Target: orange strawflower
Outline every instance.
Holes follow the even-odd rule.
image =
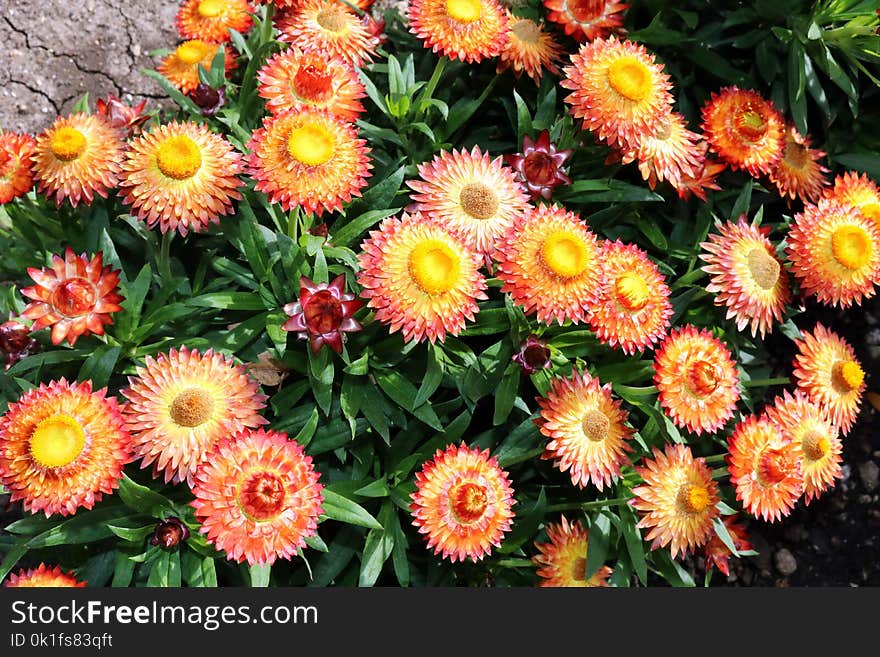
[[[780,195],[792,199],[798,197],[805,203],[816,202],[823,192],[824,187],[829,184],[825,175],[830,171],[819,163],[819,159],[826,157],[826,152],[812,148],[810,138],[801,136],[794,126],[789,126],[785,132],[784,150],[781,158],[769,174],[770,181],[775,184]]]
[[[716,533],[705,546],[705,567],[707,571],[715,567],[726,576],[730,575],[729,562],[732,552]],[[754,549],[748,540],[745,528],[736,515],[731,515],[723,518],[723,522],[738,553]]]
[[[255,10],[247,0],[186,0],[179,9],[176,18],[176,26],[182,39],[198,39],[212,43],[223,43],[231,40],[230,29],[234,29],[241,34],[247,33],[253,22],[251,15]]]
[[[463,443],[457,447],[451,444],[444,452],[438,449],[433,459],[426,462],[415,476],[416,490],[412,495],[413,523],[420,533],[426,535],[429,549],[453,562],[469,559],[475,562],[490,554],[493,547],[500,546],[504,534],[510,530],[514,514],[511,508],[515,502],[508,474],[499,467],[495,458],[489,456],[489,451],[469,448]]]
[[[477,62],[500,55],[508,42],[508,14],[502,5],[495,0],[411,0],[407,12],[410,31],[423,41],[426,48],[431,48],[433,52],[466,62]]]
[[[579,521],[569,522],[563,514],[559,523],[549,523],[546,527],[548,542],[542,543],[535,541],[534,545],[539,552],[532,557],[532,561],[536,566],[539,579],[537,586],[542,587],[608,587],[607,579],[612,573],[612,568],[603,565],[587,580],[585,576],[589,534]]]
[[[378,41],[361,19],[342,2],[338,0],[302,0],[296,6],[280,15],[275,24],[280,32],[279,39],[303,50],[319,53],[327,58],[338,57],[351,63],[355,66],[360,66],[371,61],[378,46]]]
[[[36,147],[36,140],[29,135],[10,132],[0,129],[0,205],[8,203],[12,200],[29,192],[34,184],[34,178],[32,170],[33,158]]]
[[[544,0],[544,5],[548,11],[548,19],[562,26],[566,34],[571,36],[579,41],[592,41],[596,39],[608,37],[612,32],[623,32],[624,11],[630,6],[617,0]]]
[[[687,125],[683,116],[671,110],[668,115],[660,120],[652,131],[640,137],[637,143],[629,145],[627,150],[621,154],[621,161],[626,164],[637,160],[639,170],[651,189],[655,188],[658,183],[666,180],[675,187],[681,186],[683,180],[694,178],[701,171],[704,161],[701,136],[687,129]]]
[[[191,39],[178,46],[175,51],[165,57],[156,69],[184,94],[189,94],[197,88],[200,82],[198,70],[200,65],[206,70],[211,70],[213,61],[221,44],[212,43],[199,39]],[[235,60],[234,53],[226,47],[224,59],[225,71],[227,75],[235,66]]]
[[[508,38],[504,49],[500,54],[496,72],[500,74],[505,70],[510,69],[518,76],[524,72],[539,84],[544,70],[554,75],[560,74],[558,64],[564,53],[563,49],[550,32],[545,30],[542,25],[528,18],[515,17],[508,12]]]
[[[864,174],[858,174],[850,171],[836,177],[832,188],[823,190],[825,197],[845,204],[854,206],[875,223],[880,231],[880,190],[874,182]]]
[[[130,437],[123,421],[115,398],[106,396],[106,389],[93,391],[91,382],[69,383],[63,378],[29,390],[13,403],[0,421],[0,482],[10,493],[12,502],[22,501],[24,510],[30,513],[44,512],[47,518],[55,513],[65,516],[74,514],[79,508],[91,509],[105,494],[112,494],[123,474],[123,466],[131,461]]]
[[[15,588],[45,587],[54,588],[66,587],[71,588],[82,588],[86,586],[86,582],[77,580],[73,573],[63,571],[58,565],[50,567],[41,562],[37,568],[29,569],[22,569],[15,573],[10,574],[3,584],[4,587]]]

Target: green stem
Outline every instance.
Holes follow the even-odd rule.
[[[425,108],[425,102],[431,99],[449,59],[444,55],[439,58],[432,75],[419,100],[419,107],[418,112],[420,116]]]
[[[165,281],[170,281],[172,277],[171,271],[170,250],[175,231],[170,230],[163,234],[160,249],[159,258],[157,264],[160,276]]]
[[[623,497],[604,500],[599,500],[583,503],[570,503],[550,505],[546,508],[546,512],[551,512],[573,510],[584,510],[599,509],[612,506],[622,506],[628,503],[633,497]]]
[[[789,377],[778,377],[776,378],[754,379],[744,382],[744,386],[747,388],[761,387],[765,387],[777,385],[785,385],[791,382]]]
[[[505,460],[500,463],[501,466],[505,468],[527,461],[531,460],[536,457],[541,455],[545,451],[543,447],[541,447],[509,460]]]
[[[727,456],[726,454],[717,454],[719,455],[714,455],[703,458],[707,464],[724,463]]]

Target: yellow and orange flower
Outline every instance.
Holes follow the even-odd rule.
[[[578,53],[571,57],[571,65],[564,68],[565,77],[559,84],[573,92],[564,99],[570,106],[573,117],[583,119],[585,128],[593,132],[597,138],[625,150],[656,131],[658,126],[669,114],[673,99],[670,93],[669,77],[651,54],[641,45],[612,36],[608,39],[596,40],[582,45]]]
[[[828,154],[820,150],[812,148],[810,138],[801,136],[794,126],[789,126],[785,132],[783,155],[769,174],[770,181],[775,184],[780,196],[792,199],[799,197],[804,203],[815,202],[822,196],[823,190],[828,184],[826,176],[829,170],[818,162]]]
[[[623,31],[624,11],[630,6],[618,0],[544,0],[544,5],[548,11],[548,19],[562,26],[566,34],[571,36],[579,41],[590,41],[607,37],[613,32]]]
[[[447,333],[457,335],[479,310],[477,299],[486,299],[486,282],[479,270],[483,260],[463,238],[440,221],[416,214],[404,214],[401,218],[389,217],[363,241],[358,282],[364,288],[360,295],[375,312],[375,319],[389,326],[392,333],[401,329],[405,341],[443,341]]]
[[[772,172],[785,152],[785,120],[772,103],[753,90],[742,90],[734,85],[713,93],[702,109],[703,131],[712,151],[716,153],[734,169],[744,169],[754,176]]]
[[[198,70],[200,64],[205,70],[209,70],[221,44],[207,42],[200,39],[193,39],[184,42],[176,48],[174,52],[166,56],[156,69],[184,94],[188,94],[196,89],[200,82]],[[235,67],[235,58],[227,48],[225,53],[224,62],[226,75]]]
[[[458,59],[467,62],[477,62],[500,55],[508,42],[508,13],[497,0],[411,0],[408,7],[407,14],[411,32],[424,42],[424,46],[453,60]]]
[[[290,43],[303,50],[315,52],[327,57],[337,57],[349,62],[356,66],[360,66],[371,61],[378,45],[378,41],[357,15],[339,0],[304,0],[295,7],[279,16],[276,25],[280,32],[279,39],[284,42]]]
[[[710,275],[710,282],[705,289],[715,295],[715,305],[727,307],[727,319],[734,318],[738,329],[742,331],[748,326],[753,337],[759,332],[762,338],[771,329],[774,323],[780,321],[786,306],[792,300],[788,276],[776,253],[775,247],[766,236],[767,231],[747,222],[746,215],[741,215],[736,222],[717,223],[718,234],[710,234],[707,241],[700,244],[702,250],[700,257],[706,264],[702,269]]]
[[[541,433],[550,439],[541,459],[553,459],[555,467],[569,474],[574,485],[584,489],[590,482],[600,490],[612,486],[612,479],[620,476],[622,466],[628,463],[628,453],[633,449],[629,442],[635,430],[626,425],[628,414],[612,396],[610,384],[602,385],[586,371],[580,372],[575,370],[570,378],[554,378],[546,397],[537,399],[542,414],[535,420]]]
[[[689,200],[692,194],[705,202],[707,201],[707,190],[721,190],[716,180],[719,175],[727,168],[725,163],[706,158],[704,152],[701,156],[699,169],[694,176],[683,175],[678,183],[672,183],[679,197],[684,200]],[[708,148],[706,142],[701,142],[701,152]]]
[[[728,442],[729,454],[727,458],[731,484],[735,486],[737,500],[741,501],[745,510],[755,516],[771,522],[788,515],[803,492],[803,480],[800,468],[798,447],[769,419],[752,415],[738,424]]]
[[[129,387],[120,392],[129,402],[123,406],[123,416],[131,434],[134,454],[142,459],[141,467],[153,465],[153,476],[164,475],[164,481],[187,482],[192,485],[195,471],[220,439],[248,428],[255,428],[268,422],[258,414],[264,408],[267,397],[258,392],[258,383],[249,377],[244,366],[235,365],[232,360],[210,349],[203,354],[185,347],[155,357],[146,356],[145,367],[136,367],[136,376],[128,378]]]
[[[186,0],[179,9],[176,18],[176,26],[182,39],[199,39],[211,43],[223,43],[231,40],[230,29],[234,29],[238,32],[244,34],[249,30],[253,22],[251,15],[254,9],[247,0]]]
[[[669,300],[670,292],[663,276],[644,251],[632,244],[625,244],[617,240],[603,242],[599,256],[601,274],[596,303],[590,307],[589,322],[600,341],[613,347],[618,347],[628,354],[639,352],[651,347],[668,332],[673,308]]]
[[[37,568],[29,569],[22,569],[10,575],[4,582],[4,587],[29,587],[43,587],[58,588],[62,587],[73,588],[82,588],[86,586],[86,582],[77,580],[73,573],[63,571],[58,565],[50,567],[41,562]]]
[[[451,444],[444,452],[438,449],[433,459],[425,462],[415,478],[416,490],[412,495],[413,523],[420,533],[427,536],[428,548],[454,563],[468,558],[475,562],[490,554],[493,547],[500,546],[504,534],[511,529],[515,501],[508,474],[499,467],[496,458],[489,456],[489,451],[469,448],[463,443],[457,447]]]
[[[0,127],[0,205],[7,203],[16,198],[25,194],[31,190],[34,184],[34,178],[32,170],[33,158],[36,147],[36,140],[29,135],[5,131]]]
[[[598,239],[577,215],[558,206],[541,205],[520,216],[510,225],[494,255],[498,263],[497,276],[503,282],[502,293],[509,293],[513,302],[523,308],[525,314],[536,314],[539,321],[549,324],[556,320],[560,325],[567,321],[575,323],[585,321],[587,309],[595,303],[600,267]]]
[[[804,331],[802,339],[795,342],[798,352],[795,357],[793,373],[799,389],[803,391],[809,399],[821,407],[833,424],[839,428],[843,436],[848,434],[857,419],[865,387],[865,373],[851,345],[838,335],[821,324],[817,324],[812,333]]]
[[[564,52],[561,46],[550,33],[543,29],[542,25],[528,18],[515,17],[508,12],[508,41],[500,54],[496,71],[500,74],[505,70],[510,69],[518,76],[524,72],[536,82],[540,82],[544,70],[555,75],[559,74],[558,64]]]
[[[200,531],[216,548],[224,551],[230,560],[271,566],[277,559],[288,559],[306,547],[306,539],[316,535],[318,518],[323,512],[323,486],[318,481],[321,475],[314,469],[312,458],[306,455],[301,445],[282,432],[246,429],[235,435],[226,435],[212,449],[196,472],[193,489],[195,517],[201,524]]]
[[[642,516],[637,526],[641,528],[650,528],[644,540],[652,541],[652,549],[669,546],[671,556],[675,558],[708,543],[713,533],[713,520],[720,514],[716,506],[720,500],[717,483],[712,479],[712,471],[703,458],[694,458],[690,448],[681,444],[665,445],[665,452],[653,447],[653,459],[645,459],[644,464],[635,468],[645,483],[633,489],[634,498],[629,502]]]
[[[443,151],[430,162],[417,166],[421,179],[408,181],[407,185],[417,193],[412,195],[414,210],[434,218],[462,234],[470,247],[488,256],[492,255],[496,244],[513,223],[528,207],[527,199],[512,170],[502,164],[502,155],[491,159],[488,153],[482,153],[477,145],[470,151]]]
[[[36,285],[21,289],[22,295],[32,300],[21,315],[26,319],[35,320],[30,331],[37,331],[51,326],[51,342],[57,345],[66,339],[72,347],[80,336],[104,335],[104,326],[114,324],[111,314],[122,309],[120,304],[125,298],[119,294],[119,271],[103,264],[103,253],[99,252],[90,259],[85,253],[78,255],[68,246],[63,257],[52,254],[52,266],[48,268],[28,268],[28,273]]]
[[[350,63],[340,58],[330,57],[318,52],[304,52],[293,46],[285,51],[272,56],[257,73],[259,84],[258,93],[266,102],[267,109],[274,114],[278,114],[306,107],[325,109],[345,120],[355,121],[365,109],[359,99],[366,95],[364,86],[359,79],[356,71]]]
[[[880,190],[875,183],[864,174],[859,175],[854,172],[845,172],[844,174],[836,177],[832,188],[824,191],[826,197],[857,208],[880,228]]]
[[[360,195],[372,168],[365,140],[359,138],[356,127],[325,110],[304,107],[281,115],[265,117],[262,128],[255,131],[247,147],[252,153],[247,157],[250,174],[256,179],[255,189],[266,193],[272,203],[279,203],[286,212],[296,207],[317,215],[342,209],[343,204]]]
[[[548,542],[542,543],[535,541],[534,545],[539,552],[531,558],[537,569],[536,573],[540,579],[537,586],[542,587],[608,587],[607,579],[612,573],[612,568],[603,565],[587,580],[585,576],[589,534],[579,521],[569,522],[563,514],[559,523],[549,523],[546,527]]]
[[[792,271],[799,281],[802,289],[807,293],[815,295],[820,302],[845,308],[875,295],[875,286],[880,280],[880,228],[855,207],[829,199],[821,199],[817,205],[807,205],[802,213],[797,214],[788,234],[788,256],[792,263]]]
[[[729,562],[732,552],[716,533],[712,537],[705,547],[705,557],[706,563],[705,567],[707,571],[714,566],[727,577],[730,573]],[[738,520],[738,516],[732,515],[723,518],[723,522],[737,551],[741,553],[754,548],[748,540],[745,528]]]
[[[58,206],[67,198],[74,207],[83,199],[88,205],[96,195],[107,198],[109,191],[117,185],[125,146],[118,132],[104,119],[96,115],[78,113],[65,117],[57,117],[52,126],[37,136],[33,165],[33,169],[39,191],[55,201]]]
[[[841,457],[842,447],[838,430],[828,419],[820,407],[814,403],[802,392],[798,389],[793,396],[786,390],[781,397],[777,397],[765,410],[767,416],[781,431],[784,437],[792,442],[797,449],[803,481],[805,501],[808,505],[812,499],[817,498],[826,490],[834,486],[834,480],[842,478]]]
[[[190,122],[174,123],[159,126],[132,141],[124,163],[120,191],[125,194],[124,202],[132,206],[135,215],[152,227],[158,224],[162,233],[176,230],[184,237],[190,231],[203,232],[212,223],[219,224],[219,216],[231,213],[233,201],[243,198],[236,189],[242,185],[237,175],[243,171],[241,156],[226,139],[210,131],[207,126]]]
[[[25,511],[32,513],[44,512],[47,517],[57,513],[63,516],[72,515],[80,508],[90,509],[106,494],[112,494],[122,476],[124,465],[131,461],[130,437],[123,421],[115,398],[106,396],[106,389],[93,391],[91,382],[69,383],[64,378],[28,390],[14,403],[0,420],[0,483],[10,492],[12,503],[21,499]]]
[[[693,178],[701,171],[704,161],[700,135],[688,130],[684,117],[676,112],[670,111],[667,117],[662,119],[651,132],[642,136],[637,143],[621,154],[621,159],[624,164],[637,161],[639,170],[651,189],[655,188],[658,183],[666,180],[675,187],[681,186],[683,179]]]
[[[697,434],[716,432],[731,418],[740,395],[738,387],[738,375],[735,363],[728,348],[705,329],[698,330],[690,325],[672,330],[655,352],[654,367],[654,382],[659,391],[659,401],[676,426],[684,427]]]

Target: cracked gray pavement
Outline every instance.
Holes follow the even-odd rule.
[[[155,82],[142,74],[142,69],[155,67],[159,59],[148,54],[154,50],[174,47],[178,42],[174,21],[180,0],[0,0],[0,129],[36,133],[51,124],[57,114],[69,112],[80,97],[88,90],[93,111],[96,99],[113,92],[127,102],[148,98],[148,107],[166,104],[166,96]]]

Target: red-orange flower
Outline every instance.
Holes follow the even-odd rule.
[[[179,9],[176,18],[176,25],[180,36],[184,39],[200,39],[212,43],[223,43],[231,40],[230,29],[234,29],[238,32],[244,34],[250,29],[253,21],[251,15],[254,10],[247,0],[186,0]]]
[[[849,171],[836,177],[832,188],[825,188],[824,197],[843,203],[842,204],[854,206],[877,225],[880,231],[880,188],[866,175]]]
[[[535,541],[534,545],[539,552],[531,558],[537,569],[536,573],[540,579],[538,583],[538,587],[608,587],[607,579],[612,573],[612,568],[603,565],[587,580],[585,576],[589,534],[580,521],[569,522],[563,514],[559,523],[549,523],[546,527],[548,542],[542,543]]]
[[[29,135],[5,131],[0,128],[0,205],[7,203],[15,198],[23,195],[32,189],[34,182],[33,174],[31,169],[37,141]]]
[[[508,12],[508,39],[504,49],[500,54],[496,72],[500,73],[509,68],[518,76],[524,72],[538,84],[545,69],[556,76],[559,72],[558,63],[564,52],[551,33],[544,30],[542,25],[528,18],[515,17]]]
[[[624,11],[630,6],[618,0],[544,0],[544,6],[549,10],[548,19],[562,26],[566,34],[570,35],[579,41],[591,41],[598,38],[606,38],[613,32],[623,32]]]
[[[63,571],[58,565],[50,567],[41,562],[37,568],[29,569],[22,569],[15,573],[10,574],[3,584],[4,587],[16,588],[35,587],[55,587],[81,588],[86,586],[86,582],[77,580],[73,573]]]
[[[343,333],[359,331],[363,326],[351,316],[365,304],[356,298],[354,294],[345,293],[345,275],[341,274],[329,283],[316,283],[306,277],[301,277],[299,299],[284,306],[284,310],[291,318],[282,325],[282,329],[288,331],[297,331],[299,339],[308,339],[313,352],[317,353],[325,343],[338,353],[342,353],[343,343]]]
[[[770,172],[769,178],[776,186],[781,196],[793,199],[798,197],[804,202],[816,202],[823,192],[823,188],[829,184],[825,176],[829,170],[820,164],[819,160],[827,155],[823,151],[812,148],[810,138],[801,136],[794,126],[789,126],[785,132],[784,151],[782,157]]]
[[[281,14],[275,24],[281,33],[278,38],[284,42],[290,43],[305,51],[317,52],[327,57],[339,57],[359,67],[372,59],[379,42],[367,25],[340,0],[302,0],[291,9]]]
[[[84,253],[78,256],[67,246],[64,258],[53,254],[51,268],[28,268],[28,273],[36,284],[21,290],[22,295],[33,300],[25,309],[21,316],[34,320],[31,331],[52,327],[51,338],[53,344],[60,344],[65,338],[72,347],[79,337],[93,334],[104,335],[104,326],[113,324],[112,313],[122,309],[119,303],[125,299],[119,293],[119,271],[103,265],[103,253],[99,252],[91,259]]]
[[[508,23],[507,12],[496,0],[411,0],[408,7],[407,14],[411,32],[424,42],[425,47],[450,58],[470,62],[477,62],[500,55],[508,40],[507,27]]]
[[[156,69],[184,94],[188,94],[196,89],[200,82],[198,69],[200,65],[206,70],[210,70],[220,44],[212,43],[199,39],[193,39],[184,42],[162,60]],[[229,48],[224,50],[224,62],[226,75],[235,67],[235,58]]]
[[[733,554],[716,532],[705,546],[705,567],[707,571],[715,567],[726,576],[730,575],[729,560]],[[754,549],[748,539],[745,528],[736,515],[731,515],[723,518],[723,522],[737,552],[744,552]]]

